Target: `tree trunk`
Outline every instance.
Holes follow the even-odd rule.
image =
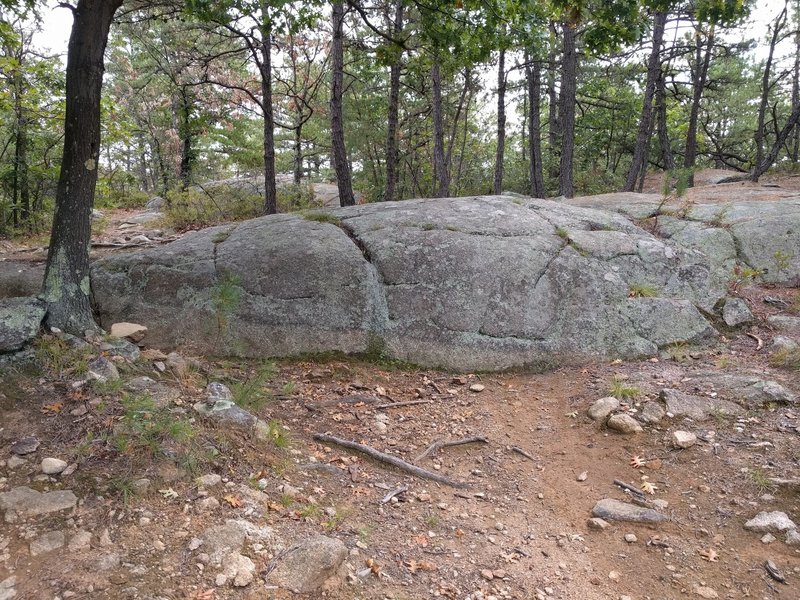
[[[797,106],[800,102],[800,27],[797,27],[794,36],[794,56],[792,94],[792,106]],[[800,127],[796,127],[792,133],[792,139],[791,158],[792,162],[797,163],[800,155]],[[795,19],[800,18],[800,0],[796,0],[794,11]]]
[[[562,24],[563,40],[562,74],[559,113],[559,119],[562,130],[562,141],[559,174],[559,193],[566,198],[572,198],[574,194],[573,172],[575,137],[575,118],[576,96],[577,66],[576,39],[576,30],[574,25],[566,22]]]
[[[432,91],[432,106],[434,149],[433,155],[434,177],[437,188],[435,193],[437,197],[446,197],[450,196],[449,185],[449,179],[447,169],[447,163],[445,155],[441,81],[441,74],[438,56],[434,56],[434,63],[431,69]]]
[[[504,170],[504,159],[506,128],[505,97],[506,85],[505,60],[505,48],[501,48],[499,52],[498,67],[497,112],[497,142],[493,186],[493,193],[497,195],[501,193],[502,189]]]
[[[684,167],[689,171],[687,181],[689,188],[694,186],[694,170],[697,152],[697,127],[701,100],[705,86],[714,43],[714,28],[712,24],[707,37],[705,57],[702,56],[702,41],[698,30],[696,39],[695,58],[695,66],[693,70],[693,94],[686,140],[684,159]]]
[[[760,164],[755,166],[753,172],[753,176],[757,182],[760,176],[764,174],[775,161],[779,153],[781,148],[785,143],[792,131],[800,122],[800,104],[793,106],[793,110],[787,122],[783,128],[779,133],[769,152]]]
[[[260,54],[261,58],[259,66],[261,81],[261,98],[263,117],[264,190],[264,215],[277,214],[276,182],[274,136],[274,126],[272,86],[271,45],[271,27],[266,7],[262,3],[262,16]]]
[[[103,59],[112,18],[123,0],[79,0],[73,11],[73,23],[68,46],[66,73],[66,101],[63,154],[56,196],[56,203],[43,288],[43,297],[47,305],[46,325],[81,336],[87,329],[96,330],[97,326],[92,315],[89,265],[90,223],[96,183],[100,144],[100,107],[102,80],[104,69]]]
[[[529,165],[530,193],[533,198],[545,198],[541,144],[541,120],[540,115],[541,93],[541,63],[535,60],[531,62],[530,58],[526,54],[526,66],[528,117],[528,132],[529,154],[530,158]]]
[[[675,169],[675,162],[668,134],[668,130],[666,106],[665,73],[662,70],[657,81],[656,92],[656,107],[658,122],[658,132],[659,146],[665,171],[671,171]]]
[[[178,127],[179,135],[181,142],[181,157],[179,171],[179,177],[182,189],[187,190],[192,181],[195,158],[193,146],[192,115],[193,101],[190,97],[190,93],[186,87],[182,87],[180,91],[178,114],[179,120]]]
[[[646,82],[642,109],[639,122],[639,126],[632,159],[623,189],[625,191],[633,191],[637,181],[640,171],[646,170],[646,155],[650,140],[653,106],[656,84],[661,69],[660,60],[661,49],[667,16],[667,12],[654,12],[653,17],[653,24],[652,47],[648,60]]]
[[[771,74],[774,52],[780,33],[783,28],[787,14],[788,4],[788,0],[786,0],[783,9],[772,26],[772,35],[770,41],[768,56],[765,64],[762,78],[761,93],[757,123],[757,128],[754,136],[756,151],[754,163],[755,167],[751,173],[750,180],[756,183],[760,175],[758,166],[761,165],[764,159],[765,118],[769,99],[769,93],[771,86]]]
[[[388,108],[388,120],[386,154],[386,186],[383,201],[394,201],[396,197],[397,171],[399,154],[398,149],[398,132],[399,98],[402,61],[402,52],[390,66],[390,86]],[[394,23],[392,31],[395,38],[399,38],[403,29],[403,0],[396,0]]]
[[[555,38],[550,50],[548,60],[547,84],[548,102],[548,151],[549,177],[552,179],[558,179],[558,164],[560,156],[560,151],[561,129],[558,112],[559,101],[556,86],[556,71],[557,53],[555,40],[557,40],[557,30],[551,22],[552,37]]]
[[[333,31],[331,49],[332,81],[330,105],[332,157],[337,180],[337,184],[341,206],[355,206],[355,200],[352,188],[352,177],[345,144],[343,120],[344,51],[343,38],[344,7],[342,2],[338,1],[332,4],[332,17]]]

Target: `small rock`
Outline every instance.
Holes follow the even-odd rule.
[[[67,467],[68,463],[60,459],[51,457],[47,457],[42,460],[41,467],[42,472],[46,474],[51,475],[62,473]]]
[[[27,464],[27,460],[16,455],[12,455],[6,462],[7,467],[12,470],[25,464]]]
[[[121,561],[119,555],[115,553],[110,553],[99,557],[94,563],[94,567],[99,571],[107,571],[112,570],[119,567]]]
[[[119,379],[119,373],[115,365],[105,357],[101,356],[91,360],[88,364],[87,378],[91,380],[96,380],[102,383],[109,381],[115,381]]]
[[[577,481],[582,482],[586,481],[588,477],[588,472],[586,471],[582,471],[576,478]]]
[[[730,327],[736,327],[754,321],[754,317],[746,302],[742,299],[729,297],[725,301],[723,308],[723,321]]]
[[[672,444],[675,448],[686,449],[694,446],[697,442],[697,436],[693,433],[679,430],[672,433]]]
[[[282,554],[275,568],[268,576],[267,583],[271,583],[298,593],[310,593],[319,589],[328,579],[337,574],[348,554],[347,548],[340,540],[324,536],[316,536],[299,543]]]
[[[220,507],[220,503],[218,499],[212,496],[201,499],[197,503],[197,508],[202,511],[206,512],[210,512]]]
[[[625,414],[617,414],[610,417],[607,423],[608,428],[619,432],[623,434],[635,434],[644,431],[639,422],[629,415]]]
[[[74,508],[77,503],[77,498],[71,490],[58,490],[43,493],[24,486],[19,486],[7,492],[0,493],[0,510],[6,511],[5,518],[6,522],[11,522],[19,516],[26,517],[32,517]]]
[[[207,488],[209,487],[213,487],[221,483],[222,477],[218,474],[213,473],[209,473],[199,477],[196,480],[199,486]]]
[[[624,540],[628,543],[635,543],[639,540],[638,539],[636,535],[632,533],[628,533],[624,535]]]
[[[128,338],[135,343],[137,343],[143,339],[148,329],[147,327],[139,324],[126,322],[113,323],[110,332],[110,336],[121,338]]]
[[[800,546],[800,533],[796,530],[792,530],[788,531],[785,539],[785,543],[790,546]]]
[[[206,403],[212,408],[218,401],[233,402],[233,395],[229,388],[223,384],[218,382],[211,382],[206,389]]]
[[[592,420],[599,421],[605,421],[613,411],[619,409],[620,403],[618,399],[614,397],[605,397],[597,400],[588,408],[587,413]]]
[[[484,385],[479,383],[476,383],[469,386],[469,390],[476,393],[479,393],[485,390],[485,386]]]
[[[255,577],[256,568],[254,562],[249,558],[237,552],[232,552],[224,558],[221,565],[227,581],[231,581],[235,587],[245,587],[251,583]]]
[[[83,530],[79,530],[70,540],[67,546],[70,552],[79,552],[90,548],[91,536],[90,532]]]
[[[780,532],[784,532],[798,528],[791,519],[783,512],[778,511],[768,512],[765,511],[758,514],[752,519],[748,521],[744,524],[745,529],[759,533]]]
[[[20,456],[29,454],[35,452],[38,448],[41,442],[34,436],[26,436],[12,443],[10,449],[13,454]]]
[[[647,424],[657,424],[663,419],[666,414],[666,410],[660,402],[650,401],[643,405],[639,418],[640,421]]]
[[[693,589],[693,593],[696,595],[706,599],[711,600],[719,598],[718,593],[712,588],[705,586],[694,585]]]
[[[148,491],[151,484],[150,480],[146,478],[140,478],[132,481],[131,487],[135,495],[140,496],[145,495]]]
[[[606,520],[648,523],[660,523],[670,520],[667,516],[654,510],[630,504],[613,499],[602,499],[597,502],[592,510],[592,515]]]
[[[65,534],[61,531],[50,531],[39,536],[30,543],[30,553],[32,556],[36,556],[53,551],[64,546],[65,544]]]
[[[792,352],[800,349],[800,345],[793,339],[789,337],[781,335],[778,335],[773,338],[770,348],[773,352],[783,351],[784,352]]]
[[[587,526],[591,529],[600,530],[604,530],[610,527],[610,523],[601,518],[595,517],[587,519]]]
[[[670,503],[666,500],[662,499],[656,499],[652,501],[652,503],[655,508],[659,510],[665,510],[668,508],[669,504]]]
[[[775,541],[776,541],[777,538],[773,535],[771,533],[767,533],[760,539],[761,543],[765,544],[769,544]]]
[[[491,570],[487,569],[484,569],[480,571],[480,573],[481,577],[486,580],[490,581],[494,579],[494,574]]]
[[[113,545],[110,535],[109,528],[104,528],[100,535],[99,542],[100,547],[109,547]]]

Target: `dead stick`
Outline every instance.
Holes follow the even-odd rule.
[[[530,460],[535,462],[535,458],[529,453],[523,449],[519,447],[515,446],[511,446],[511,450],[521,455]]]
[[[359,451],[375,459],[389,464],[418,477],[435,481],[452,487],[461,488],[469,487],[465,483],[456,481],[435,473],[411,464],[396,457],[384,453],[362,444],[325,434],[314,434],[313,437],[317,441],[336,444],[343,447]]]
[[[414,462],[419,462],[430,454],[443,448],[448,447],[473,443],[488,443],[487,437],[479,436],[474,436],[476,437],[464,438],[459,440],[449,441],[439,441],[435,442],[416,458]]]
[[[620,480],[615,480],[612,481],[616,485],[626,491],[628,491],[642,497],[646,497],[645,496],[644,492],[640,489],[632,485],[626,483]]]
[[[407,491],[408,491],[408,486],[403,485],[392,490],[388,492],[380,502],[380,504],[385,504],[393,498],[398,495]]]
[[[377,409],[393,408],[407,406],[432,403],[430,400],[414,400],[412,401],[405,401],[390,403],[381,404],[374,407]]]
[[[763,340],[758,336],[754,334],[748,333],[746,335],[750,337],[756,341],[757,343],[756,351],[760,351],[763,347]]]

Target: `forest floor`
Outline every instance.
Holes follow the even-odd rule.
[[[234,518],[271,529],[286,545],[319,533],[343,541],[349,552],[338,586],[306,596],[334,599],[500,598],[573,600],[705,598],[800,598],[800,552],[776,533],[773,540],[742,525],[761,511],[780,511],[800,520],[798,490],[776,485],[770,479],[800,479],[800,407],[775,405],[734,419],[718,414],[705,421],[667,419],[630,436],[613,432],[586,417],[593,401],[625,388],[623,407],[633,415],[667,387],[702,396],[715,394],[697,382],[709,373],[755,375],[800,393],[800,371],[772,367],[768,347],[774,335],[765,318],[780,312],[775,297],[796,308],[799,289],[753,287],[741,290],[759,320],[752,327],[728,332],[714,348],[678,348],[654,360],[565,366],[548,373],[458,374],[336,356],[277,361],[271,370],[260,364],[186,357],[190,368],[146,348],[136,362],[117,360],[120,384],[80,385],[88,356],[75,354],[51,338],[38,346],[49,370],[0,371],[0,494],[24,485],[39,491],[72,490],[78,503],[72,510],[16,518],[8,509],[0,526],[0,599],[107,598],[236,599],[287,598],[293,595],[265,585],[263,577],[279,553],[267,543],[251,543],[242,551],[255,562],[257,577],[246,586],[218,585],[219,572],[202,555],[210,531]],[[649,482],[669,521],[656,525],[614,522],[604,531],[589,527],[592,508],[603,497],[631,501],[613,480],[640,487]],[[214,380],[227,383],[245,408],[272,426],[273,438],[265,441],[196,415],[191,406],[206,397],[206,385]],[[361,443],[467,485],[457,489],[416,477],[359,453],[312,439],[322,432]],[[168,403],[143,413],[150,429],[131,431],[130,380],[145,375],[157,381]],[[674,448],[670,439],[675,429],[696,433],[699,443],[687,449]],[[61,475],[44,475],[39,465],[46,456],[61,459],[70,465]],[[441,448],[418,458],[432,443],[473,437],[487,441]],[[39,445],[33,452],[16,457],[11,444],[32,436]],[[13,263],[33,253],[17,246],[5,254]],[[771,559],[786,581],[779,583],[763,567]],[[165,426],[158,414],[189,429]]]

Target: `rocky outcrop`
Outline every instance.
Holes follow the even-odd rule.
[[[393,358],[459,370],[496,369],[585,357],[633,357],[655,355],[660,347],[681,342],[703,342],[717,335],[701,311],[711,311],[724,296],[725,283],[709,268],[704,254],[663,242],[619,214],[540,200],[482,197],[375,204],[296,215],[278,215],[192,233],[162,248],[101,259],[93,267],[94,294],[104,325],[124,319],[148,326],[145,342],[158,347],[192,346],[200,351],[255,356],[277,356],[333,350],[348,352],[380,351]]]
[[[800,197],[765,200],[737,201],[733,196],[748,191],[731,189],[730,203],[705,203],[663,202],[663,197],[656,194],[621,193],[582,197],[566,201],[570,205],[615,211],[635,219],[655,218],[656,233],[680,247],[700,250],[707,255],[719,276],[733,279],[735,264],[749,269],[761,282],[796,285],[800,282]]]

